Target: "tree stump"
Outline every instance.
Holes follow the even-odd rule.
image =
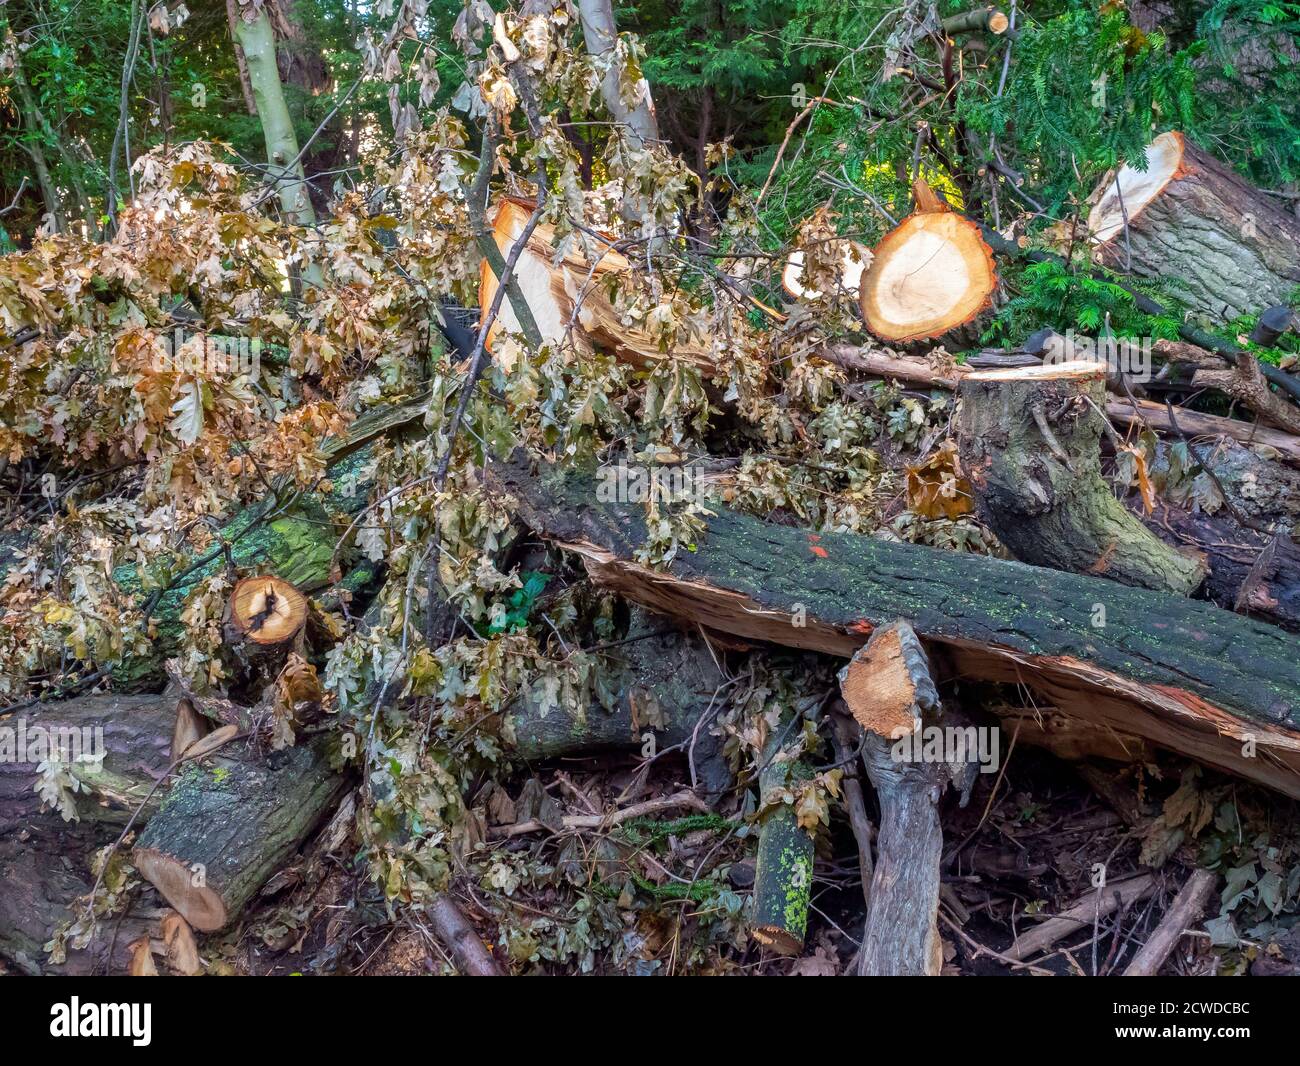
[[[977,372],[962,379],[958,439],[962,470],[975,489],[981,516],[1016,559],[1053,569],[1104,576],[1128,585],[1187,595],[1199,588],[1208,570],[1204,559],[1164,544],[1119,502],[1100,473],[1100,438],[1104,430],[1104,367],[1090,361]]]
[[[944,761],[926,760],[919,739],[923,728],[935,726],[943,716],[939,696],[930,675],[928,659],[912,627],[903,621],[876,629],[868,643],[840,673],[842,699],[865,732],[862,760],[879,799],[881,813],[877,852],[859,962],[860,976],[936,976],[942,968],[942,951],[937,925],[943,835],[937,806],[948,785],[962,769]]]

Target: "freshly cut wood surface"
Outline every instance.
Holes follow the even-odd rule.
[[[632,270],[628,259],[596,237],[585,237],[600,256],[593,265],[576,239],[557,260],[555,231],[551,225],[539,224],[533,231],[515,269],[515,277],[545,341],[558,345],[570,339],[582,352],[598,348],[612,352],[617,358],[639,365],[660,361],[669,354],[705,365],[709,363],[709,344],[696,340],[662,347],[657,336],[618,313],[610,296],[611,287]],[[494,238],[504,257],[508,257],[534,211],[531,202],[505,197],[499,202],[493,223]],[[492,351],[501,331],[517,332],[520,326],[508,300],[503,303],[488,335],[488,348]],[[480,267],[480,311],[486,316],[499,285],[495,274],[486,259]]]
[[[306,598],[291,583],[270,575],[242,579],[236,585],[231,595],[230,614],[232,623],[243,638],[262,645],[278,645],[292,638],[304,625],[307,613]]]
[[[1146,170],[1125,163],[1103,189],[1087,220],[1096,260],[1114,269],[1146,276],[1180,279],[1178,294],[1197,309],[1222,320],[1284,304],[1300,279],[1300,222],[1283,208],[1282,202],[1257,189],[1175,130],[1160,135],[1145,149]]]
[[[843,252],[839,283],[846,294],[857,299],[862,274],[869,266],[874,256],[871,250],[858,242],[848,241]],[[805,253],[801,250],[796,250],[789,256],[782,274],[782,285],[786,292],[795,299],[816,300],[823,296],[819,289],[805,284],[804,275]]]
[[[881,240],[860,285],[860,306],[867,325],[881,339],[893,342],[906,342],[941,336],[963,325],[990,307],[997,280],[992,253],[976,224],[952,212],[932,194],[921,195],[918,188],[918,209]]]

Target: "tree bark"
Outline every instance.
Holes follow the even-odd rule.
[[[533,530],[580,556],[597,582],[649,607],[737,636],[850,657],[877,625],[905,617],[949,673],[958,677],[1024,684],[1066,713],[1127,733],[1294,796],[1300,796],[1300,641],[1290,634],[1203,602],[1008,561],[863,537],[772,525],[716,505],[695,545],[660,572],[632,560],[647,536],[641,507],[599,502],[594,479],[578,474],[562,475],[549,466],[534,474],[525,460],[489,465],[491,481],[516,500],[520,516]]]
[[[938,726],[944,716],[926,657],[912,626],[900,621],[878,629],[840,675],[842,696],[853,715],[866,732],[863,763],[877,793],[881,811],[877,853],[858,969],[861,976],[937,976],[943,966],[937,923],[943,838],[937,805],[953,776],[954,766],[922,758],[919,729]],[[894,746],[909,737],[908,749],[898,758]]]
[[[1170,547],[1154,535],[1120,503],[1100,473],[1100,439],[1106,424],[1101,414],[1105,403],[1104,366],[1091,363],[1069,364],[971,373],[962,380],[958,438],[962,470],[974,488],[981,516],[1015,558],[1040,566],[1104,576],[1128,585],[1186,595],[1200,587],[1209,567],[1201,556]]]
[[[132,856],[138,870],[196,930],[213,931],[230,923],[288,856],[294,853],[332,808],[346,788],[346,778],[332,771],[319,744],[290,748],[267,759],[214,759],[214,766],[188,765],[139,839]]]
[[[284,96],[277,63],[274,32],[264,5],[250,4],[248,11],[236,20],[236,39],[243,52],[265,140],[268,162],[268,176],[277,191],[285,219],[303,227],[314,226],[316,218],[306,182],[296,133]],[[323,280],[320,264],[309,261],[303,265],[303,279],[318,287]]]
[[[63,961],[52,962],[45,948],[61,927],[75,917],[73,908],[92,888],[87,858],[96,849],[109,842],[97,826],[44,827],[32,833],[14,834],[0,833],[0,956],[21,974],[83,976],[125,973],[129,964],[131,942],[150,931],[160,913],[146,901],[133,902],[123,917],[106,920],[97,936],[83,950],[69,947]]]
[[[1177,132],[1162,133],[1146,150],[1147,171],[1125,166],[1103,187],[1088,220],[1096,260],[1113,269],[1148,277],[1180,279],[1179,295],[1197,309],[1218,318],[1230,319],[1284,302],[1300,280],[1300,223],[1269,198]]]
[[[615,51],[618,38],[618,31],[611,0],[579,0],[578,7],[584,39],[588,52],[606,67],[600,83],[601,97],[611,115],[625,130],[636,147],[644,147],[659,140],[657,119],[648,84],[642,81],[638,88],[640,95],[633,105],[629,106],[624,102],[621,86],[622,72],[615,64]]]
[[[67,772],[81,789],[73,797],[77,821],[123,826],[165,773],[170,762],[170,747],[176,716],[176,699],[163,696],[90,695],[46,704],[0,719],[0,837],[23,833],[36,828],[61,828],[65,825],[59,811],[43,810],[36,790],[37,762],[51,746],[73,756],[79,751],[88,759],[65,759]],[[140,816],[145,820],[159,804],[155,795]],[[102,752],[102,759],[88,758]]]
[[[635,608],[626,640],[610,652],[621,665],[615,706],[610,709],[597,702],[587,708],[562,704],[542,710],[533,696],[525,695],[505,713],[511,752],[529,762],[610,750],[645,749],[648,757],[673,747],[685,753],[704,798],[720,796],[734,781],[719,738],[711,734],[711,715],[722,707],[714,698],[726,679],[705,642],[697,636],[677,631],[662,633],[669,620]]]
[[[801,762],[779,758],[790,720],[787,715],[770,733],[762,753],[763,767],[759,776],[760,809],[770,807],[762,814],[756,859],[751,934],[760,945],[779,955],[794,956],[803,951],[812,886],[814,846],[811,836],[799,825],[795,807],[778,796],[809,776],[809,769]]]

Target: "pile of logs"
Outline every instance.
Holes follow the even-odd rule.
[[[898,757],[897,738],[963,720],[939,695],[954,680],[1021,686],[1068,724],[1054,743],[1066,755],[1104,737],[1108,752],[1162,749],[1300,799],[1300,550],[1291,536],[1300,479],[1300,390],[1285,372],[1191,327],[1156,351],[1172,373],[1192,368],[1191,386],[1219,390],[1251,410],[1257,421],[1199,414],[1135,395],[1097,362],[1044,359],[1044,345],[961,364],[862,345],[829,345],[819,354],[849,374],[952,390],[960,402],[954,433],[961,474],[981,520],[1011,558],[971,555],[852,534],[810,531],[714,506],[694,547],[659,570],[637,560],[648,535],[643,507],[603,500],[590,473],[520,454],[487,462],[484,478],[535,535],[582,562],[592,581],[633,605],[615,703],[543,710],[522,695],[499,714],[498,732],[519,764],[655,745],[688,755],[692,790],[670,800],[700,807],[730,791],[736,780],[709,722],[724,675],[709,638],[811,651],[843,661],[832,732],[849,773],[844,800],[859,840],[866,911],[858,973],[938,974],[941,964],[937,911],[946,793],[969,794],[971,764]],[[198,972],[193,935],[231,929],[325,824],[349,832],[346,799],[356,784],[328,729],[309,729],[291,746],[272,751],[270,691],[290,665],[313,651],[311,594],[370,583],[375,569],[354,560],[333,516],[361,513],[364,485],[346,499],[300,499],[229,558],[196,559],[176,584],[147,603],[159,635],[157,651],[120,673],[118,687],[162,694],[96,694],[40,705],[23,713],[23,728],[102,736],[103,759],[68,763],[62,812],[34,789],[32,766],[0,759],[0,957],[26,972],[156,972],[156,957],[174,972]],[[1300,228],[1285,214],[1175,132],[1153,142],[1144,171],[1124,166],[1099,190],[1089,223],[1096,262],[1139,275],[1183,278],[1195,308],[1220,318],[1259,313],[1256,342],[1276,341],[1295,321],[1280,303],[1300,280]],[[999,280],[989,235],[917,182],[916,209],[871,250],[845,242],[843,290],[856,297],[867,330],[890,344],[949,338],[987,315]],[[640,367],[671,355],[707,363],[708,344],[666,342],[623,323],[615,305],[618,279],[634,265],[593,236],[556,256],[553,231],[530,223],[532,204],[502,200],[493,230],[503,257],[524,239],[515,274],[544,342],[604,351]],[[751,932],[765,950],[791,956],[804,949],[814,846],[788,804],[765,802],[808,779],[809,766],[781,758],[781,728],[772,729],[756,779],[759,816]],[[235,698],[199,697],[164,667],[188,584],[224,564],[242,569],[222,620]],[[1225,507],[1213,516],[1141,493],[1117,496],[1105,468],[1135,427],[1186,442],[1225,494]],[[93,850],[122,845],[150,890],[106,936],[62,956],[47,949],[61,928],[83,916],[100,886],[85,864]],[[335,475],[355,468],[377,436],[419,431],[420,401],[373,415],[325,447]],[[449,895],[429,908],[432,926],[466,973],[501,970]],[[1211,876],[1199,871],[1129,970],[1151,973],[1204,904]],[[1026,932],[1004,956],[1021,960],[1095,916],[1093,902]],[[783,272],[790,297],[816,301],[796,255]],[[1252,483],[1284,486],[1272,498],[1235,489],[1233,463],[1250,465]],[[881,812],[875,843],[869,842],[858,758]],[[1151,893],[1149,876],[1117,885],[1116,905]],[[489,341],[520,327],[506,301]],[[272,501],[232,519],[235,530],[264,521]],[[492,306],[496,279],[485,262],[481,299]]]

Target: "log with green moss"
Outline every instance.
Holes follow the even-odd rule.
[[[877,626],[902,618],[911,622],[942,674],[1024,685],[1068,715],[1133,735],[1294,796],[1300,796],[1300,638],[1205,602],[1016,562],[859,536],[771,524],[716,504],[692,550],[681,550],[666,571],[635,562],[635,553],[647,540],[642,507],[600,501],[594,475],[534,469],[523,460],[491,464],[489,474],[535,531],[581,556],[595,580],[649,607],[724,633],[850,657]]]
[[[196,930],[218,930],[234,919],[273,873],[293,854],[333,808],[346,789],[346,776],[332,770],[319,741],[265,757],[217,758],[203,764],[189,763],[138,840],[132,858],[138,870]]]
[[[808,832],[799,826],[791,791],[801,781],[810,777],[808,768],[802,761],[785,759],[781,754],[783,741],[788,741],[789,720],[783,719],[781,724],[773,730],[764,747],[759,781],[761,820],[757,853],[750,932],[755,941],[769,950],[785,956],[799,955],[803,950],[811,893],[815,844]]]
[[[345,434],[324,441],[321,450],[329,464],[326,470],[329,491],[264,499],[238,511],[217,533],[230,547],[230,558],[237,567],[261,567],[308,594],[330,587],[336,546],[343,529],[336,520],[358,514],[368,501],[371,484],[364,474],[371,457],[370,445],[377,439],[404,431],[421,417],[424,403],[419,397],[406,404],[384,406],[356,420]],[[154,644],[148,654],[123,660],[114,669],[115,681],[129,688],[145,688],[161,681],[163,661],[175,652],[182,632],[179,613],[197,584],[226,566],[226,558],[215,543],[205,564],[186,572],[196,559],[184,559],[173,563],[169,574],[185,573],[169,587],[170,574],[150,575],[147,588],[133,564],[116,568],[113,579],[142,604],[150,602],[152,589],[162,584],[166,589],[153,609]],[[349,566],[340,587],[354,592],[374,578],[375,567],[363,562]],[[343,553],[340,561],[351,563],[351,555]]]

